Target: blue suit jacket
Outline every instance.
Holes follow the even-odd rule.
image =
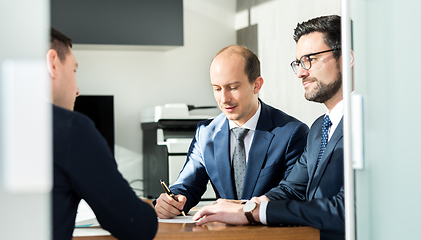
[[[268,204],[266,213],[268,225],[301,225],[312,226],[321,230],[321,239],[344,239],[345,229],[343,174],[343,134],[342,119],[337,127],[327,145],[318,167],[316,168],[317,159],[321,143],[321,130],[324,116],[322,116],[313,123],[308,136],[306,149],[291,171],[287,178],[281,181],[277,187],[265,194],[271,200]]]
[[[254,196],[260,196],[276,186],[290,171],[293,165],[303,152],[308,132],[308,128],[305,124],[283,112],[261,102],[261,113],[256,128],[255,134],[249,152],[249,159],[247,164],[242,199],[249,199]],[[187,202],[183,211],[188,211],[200,201],[201,197],[206,190],[206,184],[210,180],[218,197],[229,199],[236,199],[235,187],[231,171],[229,131],[229,122],[223,113],[214,119],[203,121],[198,124],[195,135],[189,149],[186,162],[176,182],[170,187],[174,194],[181,194],[187,196]]]

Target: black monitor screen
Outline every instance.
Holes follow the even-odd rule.
[[[86,115],[94,121],[96,127],[106,140],[114,157],[114,115],[113,96],[95,95],[81,95],[76,98],[74,109],[76,111],[82,113]]]

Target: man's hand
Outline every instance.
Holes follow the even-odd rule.
[[[259,204],[263,201],[269,201],[271,200],[264,195],[263,195],[259,197],[254,197],[251,199],[249,200],[255,202]]]
[[[234,225],[244,225],[249,223],[243,211],[243,204],[233,203],[223,199],[219,199],[219,200],[210,205],[202,207],[192,218],[195,221],[200,220],[195,224],[202,225],[206,223],[215,221],[229,224]],[[256,208],[255,211],[259,211]]]
[[[235,200],[221,199],[216,200],[219,201],[226,201],[232,203],[241,204],[243,204],[248,201],[246,200]]]
[[[158,217],[162,219],[174,218],[174,217],[179,215],[181,210],[183,209],[187,199],[184,195],[178,195],[174,196],[178,199],[178,202],[176,201],[167,194],[166,193],[162,193],[156,201],[155,210]]]

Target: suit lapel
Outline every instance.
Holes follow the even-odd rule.
[[[326,147],[326,149],[321,159],[320,160],[319,165],[315,170],[312,182],[310,183],[309,190],[310,188],[309,196],[309,200],[313,199],[314,195],[322,177],[324,173],[331,158],[332,153],[340,139],[342,139],[343,135],[343,133],[342,120],[341,120],[336,129],[334,133],[328,143]],[[320,142],[319,144],[319,150],[320,148]]]
[[[261,111],[254,135],[253,140],[249,152],[248,160],[246,168],[246,171],[242,196],[243,199],[249,199],[252,195],[262,168],[265,162],[266,156],[274,135],[269,131],[273,128],[272,117],[270,113],[270,109],[260,100],[261,106]]]
[[[321,145],[321,129],[324,115],[317,120],[312,127],[316,129],[316,133],[315,133],[313,138],[312,139],[308,139],[308,143],[309,142],[314,144],[307,146],[308,150],[308,153],[311,154],[308,161],[308,165],[310,177],[310,185],[314,178],[314,175],[316,170],[317,160]],[[307,136],[311,138],[311,135]]]
[[[247,164],[245,177],[243,190],[242,195],[242,199],[247,199],[251,197],[258,179],[260,172],[265,161],[268,149],[273,138],[273,134],[269,132],[264,131],[256,130],[254,135],[253,142],[250,148],[249,156]]]
[[[214,151],[215,163],[217,164],[220,182],[225,196],[222,195],[220,196],[229,199],[235,199],[236,193],[233,185],[233,181],[231,171],[231,167],[229,141],[229,126],[228,121],[225,117],[225,121],[220,130],[216,135],[214,139]]]

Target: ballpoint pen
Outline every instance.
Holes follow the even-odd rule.
[[[166,193],[176,201],[178,202],[178,200],[175,196],[167,186],[163,180],[160,180],[160,183]],[[186,217],[186,215],[184,211],[182,209],[181,212],[184,217]]]

